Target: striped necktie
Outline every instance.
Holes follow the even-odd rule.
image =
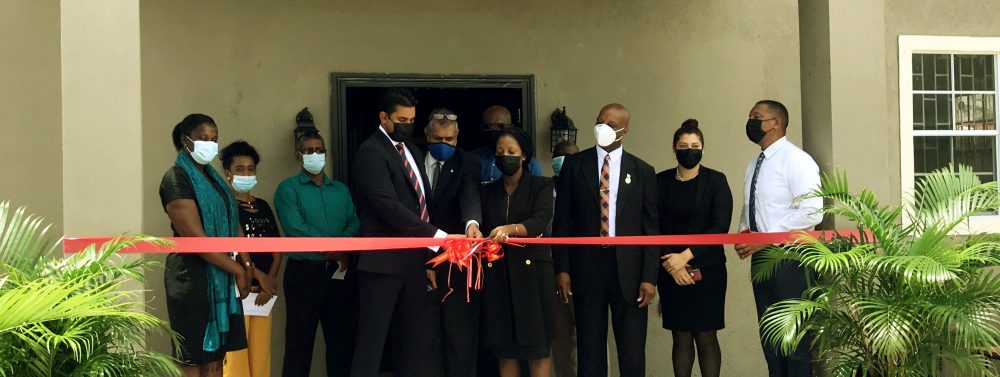
[[[409,162],[406,156],[403,143],[396,144],[396,148],[402,160],[403,165],[409,180],[414,190],[418,197],[418,202],[420,215],[420,219],[426,222],[429,222],[429,215],[427,209],[425,197],[420,185],[416,174]]]
[[[754,172],[752,176],[751,187],[750,185],[749,209],[748,213],[750,230],[753,232],[759,232],[759,229],[756,218],[756,186],[759,173],[762,163],[765,158],[765,154],[762,152],[757,159]]]
[[[606,154],[604,158],[601,171],[600,184],[601,223],[601,237],[608,237],[610,233],[609,202],[610,161],[610,154]]]

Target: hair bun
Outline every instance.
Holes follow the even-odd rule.
[[[697,129],[699,125],[698,121],[695,119],[687,119],[682,123],[682,127],[689,128],[693,128]]]

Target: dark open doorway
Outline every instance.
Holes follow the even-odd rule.
[[[423,128],[432,109],[446,107],[456,112],[460,128],[459,147],[465,150],[472,150],[482,146],[484,139],[480,132],[481,117],[484,110],[491,105],[503,105],[511,111],[513,122],[525,129],[534,141],[535,120],[534,115],[534,75],[509,76],[489,75],[417,75],[393,74],[334,73],[331,80],[331,153],[334,158],[333,173],[335,178],[346,182],[356,147],[378,129],[378,117],[377,100],[383,89],[391,87],[403,87],[412,90],[418,101],[416,129],[414,139],[418,144],[424,141]]]

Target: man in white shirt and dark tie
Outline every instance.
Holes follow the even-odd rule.
[[[779,102],[771,100],[761,100],[752,108],[746,126],[747,138],[760,146],[762,152],[751,160],[746,170],[743,207],[739,230],[753,232],[784,232],[813,230],[822,220],[821,210],[823,203],[821,198],[811,198],[796,203],[797,198],[809,194],[820,186],[819,168],[811,156],[787,140],[788,112],[785,106]],[[769,306],[786,299],[801,297],[806,288],[806,277],[803,268],[795,263],[787,262],[779,268],[770,280],[752,285],[759,319]],[[811,353],[808,339],[804,339],[791,355],[785,356],[769,344],[762,342],[770,377],[812,377]],[[770,246],[765,244],[743,244],[734,246],[741,259],[749,257]]]

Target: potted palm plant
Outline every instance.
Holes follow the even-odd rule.
[[[123,237],[99,246],[92,245],[83,252],[60,258],[54,257],[56,243],[47,234],[49,227],[37,216],[26,215],[23,207],[11,213],[9,202],[0,204],[0,376],[36,377],[61,376],[181,376],[174,360],[168,356],[143,349],[145,336],[152,331],[171,332],[164,322],[145,312],[138,292],[124,289],[123,284],[130,279],[141,280],[149,264],[143,261],[125,261],[116,252],[137,242],[152,242],[166,246],[163,240],[142,236]]]
[[[768,249],[752,268],[753,280],[767,280],[784,261],[800,262],[810,274],[809,288],[801,298],[782,301],[768,308],[760,323],[761,338],[787,353],[801,341],[811,342],[814,357],[828,366],[834,376],[924,376],[941,374],[943,364],[949,364],[961,376],[996,376],[996,371],[984,354],[1000,346],[1000,275],[994,267],[1000,264],[1000,236],[993,234],[954,235],[974,216],[995,211],[1000,205],[997,182],[982,183],[969,167],[959,167],[956,172],[949,167],[934,172],[918,182],[913,197],[900,206],[881,205],[871,191],[850,192],[845,174],[841,173],[823,177],[821,187],[812,194],[833,203],[824,208],[824,213],[850,219],[862,232],[860,237],[836,237],[825,240],[802,235],[802,243]]]

